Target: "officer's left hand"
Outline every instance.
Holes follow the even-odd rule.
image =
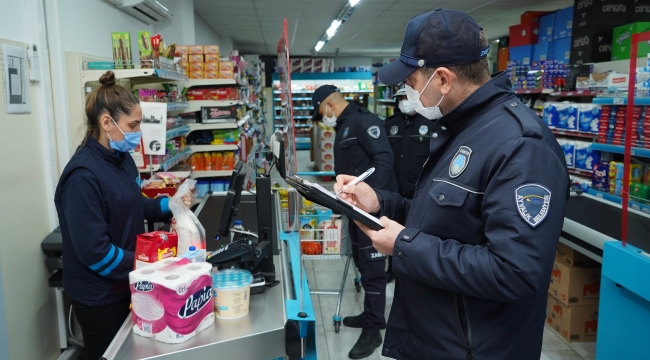
[[[193,199],[193,191],[195,188],[193,187],[185,194],[182,196],[182,200],[185,205],[189,208],[191,208],[192,203]]]
[[[384,229],[377,231],[373,230],[359,222],[355,220],[355,222],[364,233],[372,240],[374,248],[380,253],[392,256],[395,242],[397,237],[405,227],[398,223],[384,216],[379,219],[381,223],[384,227]]]

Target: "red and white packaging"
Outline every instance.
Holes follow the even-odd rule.
[[[175,257],[177,253],[178,245],[178,236],[176,233],[161,231],[152,232],[141,234],[136,237],[135,259],[134,270],[165,259]]]

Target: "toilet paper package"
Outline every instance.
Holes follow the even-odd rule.
[[[600,151],[594,150],[590,148],[591,143],[583,141],[575,141],[575,168],[589,171],[593,171],[593,166],[600,163],[601,159]]]
[[[557,111],[557,128],[569,130],[577,130],[577,126],[578,110],[577,104],[573,103],[564,102],[562,103],[556,103],[555,108]]]
[[[573,141],[566,140],[562,139],[558,139],[558,143],[559,143],[564,153],[566,164],[568,168],[574,168],[575,166],[575,145]]]
[[[168,343],[180,343],[188,340],[214,323],[212,282],[211,271],[212,266],[208,263],[192,263],[189,259],[179,258],[170,258],[136,270],[129,274],[132,308],[132,321],[134,333],[140,336],[152,338],[158,341]]]
[[[557,103],[553,102],[546,102],[543,107],[543,119],[546,124],[549,128],[556,128],[558,124],[559,120],[559,116],[557,108]]]
[[[578,104],[578,130],[584,132],[597,133],[599,132],[599,128],[601,113],[601,106],[597,104]]]

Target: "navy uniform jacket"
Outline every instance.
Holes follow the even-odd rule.
[[[413,201],[407,200],[397,194],[377,189],[383,214],[406,226],[396,239],[393,255],[393,269],[397,282],[382,354],[395,359],[446,359],[527,360],[540,358],[548,288],[553,261],[561,230],[569,191],[569,179],[562,151],[552,133],[535,114],[515,97],[504,71],[477,90],[455,109],[439,119],[431,134],[430,156],[422,171]]]
[[[80,147],[65,167],[58,184],[55,195],[55,203],[62,232],[63,246],[63,281],[64,289],[69,296],[78,303],[89,306],[108,306],[129,297],[128,274],[133,270],[136,235],[144,233],[144,218],[159,218],[163,215],[160,204],[161,199],[147,199],[141,194],[139,173],[129,153],[111,152],[91,137],[87,137],[85,146]]]
[[[400,195],[409,199],[413,197],[415,190],[415,186],[423,166],[429,156],[430,130],[436,123],[417,113],[410,115],[402,113],[398,113],[386,119],[384,123],[385,127],[394,157],[394,169],[397,185]]]
[[[351,102],[338,117],[335,128],[336,132],[334,149],[335,173],[355,176],[359,176],[371,167],[375,167],[375,172],[369,177],[365,181],[374,188],[393,191],[397,191],[393,170],[393,157],[388,140],[381,121],[377,116]]]

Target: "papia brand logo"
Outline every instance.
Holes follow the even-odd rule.
[[[606,53],[611,53],[612,49],[612,46],[607,44],[603,45],[600,45],[599,48],[599,52],[603,53],[608,52]]]
[[[174,257],[176,252],[176,248],[174,247],[171,248],[159,249],[158,250],[158,259],[159,261],[167,258]]]
[[[186,301],[184,306],[180,309],[178,313],[178,317],[182,319],[188,318],[194,315],[204,307],[209,301],[212,297],[212,286],[206,286],[200,290],[190,296]]]
[[[619,45],[621,45],[623,41],[630,38],[630,33],[631,32],[627,31],[621,34],[620,35],[617,40],[616,40]]]
[[[552,279],[558,282],[559,283],[561,283],[561,277],[562,273],[560,269],[555,267],[552,270]]]
[[[574,41],[574,48],[585,46],[589,45],[590,41],[590,40],[588,36],[582,36],[584,37],[576,38]]]
[[[599,293],[600,287],[600,282],[598,278],[592,277],[591,282],[584,284],[583,289],[583,297],[586,297],[590,295],[595,295]]]
[[[590,314],[590,319],[585,322],[584,331],[585,334],[594,333],[598,332],[597,331],[598,323],[598,313],[596,312],[592,312],[591,316]]]
[[[606,4],[608,5],[603,5],[602,10],[603,13],[611,12],[615,13],[626,12],[626,6],[623,4]]]
[[[580,10],[586,7],[593,5],[593,0],[582,0],[578,2],[577,2],[576,6],[577,10]]]
[[[650,5],[637,5],[635,8],[635,13],[650,13]]]
[[[144,261],[149,263],[150,259],[145,253],[141,253],[143,254],[138,255],[138,260]]]
[[[562,318],[562,306],[557,304],[554,304],[553,307],[553,314],[556,315],[557,318],[561,320]]]
[[[148,281],[139,281],[141,282],[136,282],[134,285],[134,289],[135,291],[146,292],[152,291],[154,288],[154,284]]]

